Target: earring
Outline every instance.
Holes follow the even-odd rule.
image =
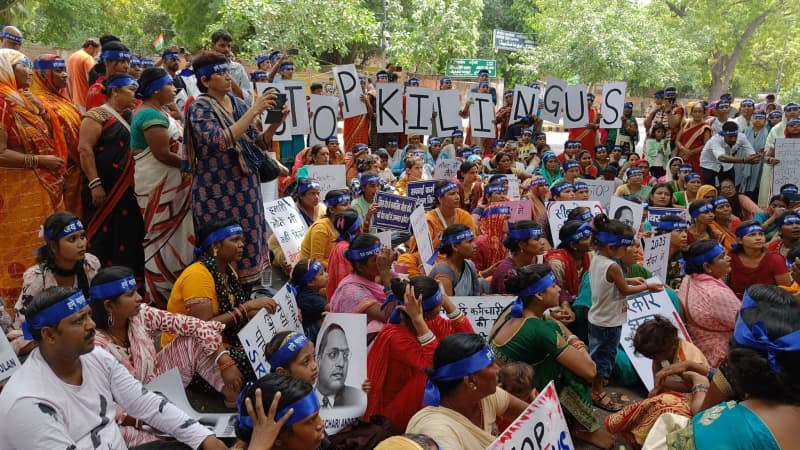
[[[218,248],[213,248],[213,256],[216,258],[218,254]]]
[[[108,328],[110,328],[112,327],[114,322],[113,318],[113,314],[109,314],[108,317],[107,322]]]
[[[477,390],[477,386],[476,384],[472,384],[472,389],[473,391]]]

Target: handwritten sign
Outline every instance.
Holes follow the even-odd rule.
[[[474,93],[470,92],[470,98],[472,102],[469,109],[469,120],[472,136],[479,138],[492,138],[496,137],[494,104],[490,94],[486,93]]]
[[[520,182],[519,178],[513,176],[508,178],[508,197],[512,200],[520,200]]]
[[[604,84],[602,101],[601,106],[601,115],[600,128],[605,128],[616,129],[622,127],[622,116],[625,99],[626,87],[626,82],[610,82]]]
[[[638,232],[642,221],[643,207],[640,203],[629,201],[620,197],[614,196],[610,202],[609,214],[611,218],[618,220],[632,227],[634,231]]]
[[[512,201],[501,202],[500,205],[507,206],[510,208],[511,212],[509,219],[510,222],[516,222],[522,220],[532,220],[532,206],[529,200],[514,200]]]
[[[455,296],[451,297],[452,302],[467,316],[473,326],[475,333],[480,334],[484,339],[488,339],[491,329],[500,316],[502,311],[517,298],[509,295],[488,295],[486,296]]]
[[[570,211],[578,207],[585,207],[590,209],[592,215],[596,215],[600,213],[606,213],[598,201],[556,201],[547,203],[547,211],[549,224],[554,247],[557,247],[561,242],[558,235],[561,228],[566,222]]]
[[[429,180],[427,181],[409,182],[407,186],[407,196],[410,197],[415,198],[421,201],[426,210],[433,208],[435,198],[434,195],[434,188],[437,180]]]
[[[668,215],[675,215],[681,217],[686,221],[689,222],[690,217],[687,209],[683,208],[652,207],[648,207],[648,220],[651,224],[655,226],[661,219],[661,217]]]
[[[522,413],[486,450],[569,450],[575,448],[570,435],[565,418],[553,381],[550,381],[529,406]]]
[[[0,382],[10,377],[21,365],[19,360],[8,340],[5,333],[0,333]]]
[[[775,142],[775,158],[781,162],[773,167],[772,191],[773,195],[780,192],[780,187],[786,184],[797,184],[800,179],[800,140],[794,139],[778,138]]]
[[[343,117],[348,118],[362,115],[367,113],[367,109],[365,103],[360,99],[364,94],[360,84],[358,73],[354,64],[334,66],[333,73],[338,89],[340,102],[343,102]]]
[[[661,315],[670,320],[679,331],[679,337],[687,341],[691,340],[685,327],[676,311],[672,302],[666,292],[662,290],[661,292],[654,293],[647,291],[627,297],[628,308],[627,315],[627,324],[622,326],[621,344],[624,350],[629,357],[637,373],[647,389],[652,390],[654,386],[654,382],[652,370],[652,363],[650,359],[636,353],[633,344],[633,336],[640,325],[647,320],[652,318],[656,315]]]
[[[425,211],[421,204],[411,213],[411,227],[415,238],[421,261],[423,262],[423,267],[426,275],[434,268],[427,262],[433,255],[433,247]]]
[[[436,163],[433,173],[434,180],[451,180],[455,179],[461,166],[462,162],[454,159],[447,159],[439,158]]]
[[[656,276],[660,279],[666,280],[669,261],[669,254],[671,233],[667,233],[661,235],[642,238],[642,242],[644,265]]]
[[[581,181],[587,184],[589,188],[589,200],[599,201],[604,208],[609,208],[611,199],[614,195],[615,189],[615,182],[612,180],[601,180],[583,179]]]
[[[265,217],[272,232],[278,240],[280,246],[284,253],[287,263],[294,266],[299,259],[300,249],[301,243],[307,231],[307,227],[305,222],[300,215],[291,197],[283,197],[276,200],[264,203]]]
[[[325,198],[325,195],[331,190],[346,188],[346,167],[343,165],[308,165],[308,176],[315,179],[320,182],[320,198]]]
[[[411,214],[417,206],[418,200],[414,198],[404,197],[383,192],[378,192],[374,200],[378,205],[378,209],[372,219],[371,225],[377,228],[406,231],[410,227]]]
[[[289,292],[285,284],[273,298],[277,304],[277,308],[274,314],[269,314],[264,307],[239,331],[238,336],[257,378],[267,374],[270,370],[270,364],[264,359],[266,346],[277,333],[290,330],[303,332],[302,325],[298,317],[298,307],[293,294]]]
[[[378,83],[376,86],[377,90],[376,109],[377,133],[400,133],[404,131],[402,102],[403,96],[402,92],[403,86],[398,83]]]
[[[336,97],[325,95],[311,95],[311,132],[309,136],[309,145],[324,144],[326,138],[337,135],[337,120],[339,107]]]

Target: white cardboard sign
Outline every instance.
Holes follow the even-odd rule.
[[[4,333],[0,333],[0,382],[10,377],[21,365],[21,364],[17,356]]]
[[[336,97],[325,95],[311,95],[311,132],[309,136],[309,145],[323,144],[328,137],[337,135],[338,101]]]
[[[563,80],[551,76],[547,76],[546,85],[543,96],[544,107],[541,113],[541,118],[546,121],[554,123],[559,122],[564,105],[563,105],[565,93],[567,88],[567,83]]]
[[[513,123],[524,117],[528,117],[534,115],[538,115],[541,92],[540,88],[533,88],[518,84],[515,87],[512,108],[512,113],[510,117],[510,122]]]
[[[598,201],[554,201],[547,204],[547,211],[553,244],[555,248],[560,244],[559,233],[560,229],[566,222],[570,211],[578,207],[588,207],[593,215],[606,212]]]
[[[589,112],[586,98],[587,94],[587,85],[569,85],[565,91],[564,98],[564,112],[563,116],[565,128],[580,128],[586,126],[589,121]]]
[[[361,99],[364,93],[361,87],[358,73],[354,64],[335,66],[333,70],[334,77],[338,88],[339,98],[343,103],[343,117],[348,118],[361,115],[366,114],[367,110],[366,105]]]
[[[346,188],[346,166],[342,164],[340,165],[312,165],[308,166],[308,176],[317,180],[320,184],[320,198],[325,198],[325,195],[331,190]]]
[[[482,138],[492,138],[496,137],[495,124],[495,116],[494,105],[490,94],[476,93],[471,92],[470,97],[473,101],[469,109],[469,120],[472,136]]]
[[[642,243],[644,264],[654,275],[663,280],[667,280],[667,275],[669,260],[669,251],[670,247],[671,233],[666,233],[661,235],[642,238]]]
[[[425,211],[424,206],[420,204],[411,214],[411,225],[419,253],[423,266],[425,274],[429,274],[433,267],[427,262],[433,255],[433,248]]]
[[[625,99],[626,89],[626,82],[610,82],[604,84],[602,101],[601,106],[601,115],[600,128],[616,129],[622,127],[622,116]]]
[[[609,216],[614,219],[622,221],[632,227],[634,231],[638,233],[642,221],[643,207],[640,203],[629,201],[620,197],[615,196],[611,198],[609,210]]]
[[[301,243],[307,231],[307,227],[305,221],[300,215],[291,197],[283,197],[271,202],[264,202],[265,217],[272,232],[276,237],[289,265],[294,266],[299,259],[300,249]]]
[[[440,136],[450,136],[454,130],[463,130],[463,126],[460,114],[460,107],[461,107],[459,94],[457,90],[451,90],[437,91],[435,101],[435,109],[437,113],[436,119],[438,132]]]
[[[410,87],[407,89],[405,118],[406,126],[406,134],[430,135],[432,131],[432,124],[431,120],[434,102],[436,95],[435,91],[427,88],[420,88]]]
[[[376,107],[376,121],[378,133],[403,133],[404,127],[402,93],[403,85],[396,83],[378,83],[376,86],[377,90]]]

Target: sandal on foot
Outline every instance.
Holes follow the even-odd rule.
[[[624,406],[623,404],[616,402],[605,392],[598,393],[592,392],[592,400],[594,405],[604,410],[611,412],[617,412],[621,410]]]

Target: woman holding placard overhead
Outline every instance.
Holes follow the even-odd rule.
[[[406,432],[424,434],[433,438],[441,449],[485,450],[495,439],[496,420],[501,417],[514,421],[528,405],[497,386],[497,373],[499,369],[492,350],[480,335],[469,333],[458,333],[442,339],[433,355],[433,365],[428,371],[428,380],[425,387],[424,402],[426,406],[411,417]]]

